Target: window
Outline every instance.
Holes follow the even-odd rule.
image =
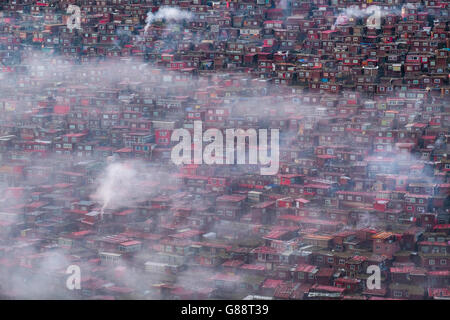
[[[397,297],[402,297],[402,292],[400,291],[394,291],[394,296]]]

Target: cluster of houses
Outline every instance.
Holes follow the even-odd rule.
[[[0,298],[36,297],[88,299],[450,299],[450,93],[449,76],[450,54],[449,5],[447,1],[354,0],[216,0],[79,0],[8,0],[0,4]],[[176,166],[171,160],[173,130],[180,128],[193,132],[195,121],[202,121],[204,128],[278,129],[280,133],[279,171],[274,175],[260,175],[259,165],[184,164]],[[168,174],[171,183],[137,172],[135,189],[148,192],[147,196],[112,209],[93,196],[99,188],[99,178],[108,166],[115,163]],[[182,20],[165,19],[146,24],[148,12],[156,14],[163,5],[191,13]],[[81,28],[68,28],[68,4],[81,7]],[[80,288],[67,287],[67,267],[79,266],[81,273]],[[372,265],[380,269],[380,287],[368,286]],[[380,9],[380,25],[370,22],[373,7]]]

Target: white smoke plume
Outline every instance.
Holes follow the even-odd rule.
[[[103,177],[99,187],[94,197],[99,199],[102,204],[102,212],[109,206],[114,207],[127,199],[129,195],[128,193],[130,184],[134,184],[137,173],[133,168],[125,164],[119,163],[113,163],[108,166],[105,171],[105,175]]]
[[[128,162],[113,162],[108,165],[99,179],[99,184],[97,189],[91,198],[101,203],[101,214],[103,215],[105,209],[117,209],[131,206],[147,199],[146,197],[152,194],[155,190],[155,185],[171,183],[170,179],[157,169],[149,168],[142,163],[137,161],[132,161]]]
[[[395,14],[399,15],[401,11],[397,9],[391,9],[387,10],[381,7],[376,5],[372,5],[366,8],[362,9],[355,5],[351,5],[340,13],[337,18],[332,28],[334,30],[336,26],[341,25],[347,23],[348,19],[357,19],[366,17],[372,15],[376,11],[380,11],[380,18],[381,18],[389,14]]]
[[[175,7],[169,7],[165,6],[160,8],[156,13],[149,11],[147,14],[145,30],[146,33],[148,29],[155,20],[160,20],[164,19],[171,22],[179,22],[185,20],[190,20],[193,18],[193,14],[189,11],[181,10]]]

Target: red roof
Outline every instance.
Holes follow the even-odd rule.
[[[122,216],[129,215],[135,212],[135,210],[133,209],[127,209],[129,210],[125,210],[120,212],[114,212],[113,215]]]
[[[258,203],[252,206],[254,208],[261,209],[266,208],[274,204],[275,202],[276,201],[272,201],[268,200],[270,201],[266,201]]]
[[[360,282],[360,280],[353,278],[339,278],[334,281],[338,283],[349,284],[356,284]]]
[[[440,224],[435,226],[434,225],[434,229],[450,229],[450,224]]]
[[[337,156],[324,154],[322,155],[317,155],[317,158],[324,159],[332,159],[337,158]]]
[[[332,268],[320,268],[316,275],[318,277],[325,277],[329,278],[334,274],[335,270]]]
[[[332,286],[322,285],[315,284],[310,288],[313,289],[315,291],[335,292],[342,293],[345,291],[345,288],[340,288]]]
[[[276,24],[281,24],[284,22],[281,20],[268,20],[263,22],[265,23],[263,24],[273,24],[278,23]]]
[[[266,268],[262,265],[250,264],[245,264],[241,266],[240,265],[240,269],[249,270],[255,270],[264,271],[265,269]]]
[[[203,234],[204,232],[197,230],[187,230],[189,231],[185,231],[170,235],[170,237],[172,237],[178,239],[184,239],[194,237]]]
[[[70,133],[63,135],[63,137],[82,137],[86,135],[86,133]]]
[[[55,114],[68,114],[70,110],[70,106],[62,105],[55,105],[53,110]]]
[[[417,245],[422,245],[439,246],[447,246],[450,244],[447,242],[439,242],[433,241],[435,242],[431,241],[422,241],[417,243],[419,244]]]
[[[310,273],[317,269],[317,267],[313,265],[301,264],[296,267],[295,271],[300,272]]]
[[[92,230],[81,230],[83,231],[72,232],[69,236],[73,238],[78,238],[94,233]]]
[[[279,239],[283,236],[287,234],[290,231],[282,230],[273,230],[264,236],[263,238],[274,239]]]
[[[275,291],[274,293],[274,297],[280,298],[284,298],[285,299],[290,297],[293,292],[294,288],[295,285],[292,283],[284,283],[284,282],[277,286]]]
[[[270,289],[274,289],[278,287],[279,285],[283,283],[283,280],[275,279],[266,279],[263,284],[262,287],[263,288]]]
[[[33,202],[25,206],[28,208],[32,208],[34,209],[42,207],[48,204],[47,202],[37,201],[38,202]]]
[[[131,246],[141,244],[141,242],[139,241],[133,240],[129,240],[131,241],[128,241],[120,243],[120,245],[125,246]]]
[[[391,273],[409,273],[415,270],[415,267],[411,266],[410,267],[406,266],[404,267],[391,267],[390,270]]]

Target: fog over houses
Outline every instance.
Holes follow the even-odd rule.
[[[388,299],[450,299],[450,32],[449,1],[353,0],[69,0],[0,0],[0,299],[243,299],[247,300]],[[230,153],[237,162],[226,162],[227,128],[257,133],[257,146],[250,136],[242,138],[243,155],[238,147]],[[185,162],[173,162],[174,147],[181,141],[191,148]],[[205,161],[204,149],[223,139],[223,154],[214,149],[215,163]],[[196,124],[223,134],[212,137],[194,133]],[[189,134],[189,142],[172,138],[181,128]],[[203,161],[196,162],[196,148],[201,140]],[[253,155],[267,154],[267,161],[249,161]],[[269,165],[277,171],[263,174]]]

